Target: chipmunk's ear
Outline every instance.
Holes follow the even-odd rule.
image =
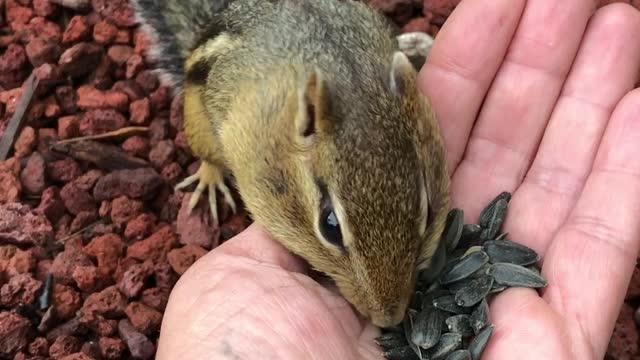
[[[396,51],[393,56],[390,74],[390,87],[392,92],[398,96],[405,96],[410,89],[409,86],[416,77],[417,73],[414,67],[404,53],[400,51]]]
[[[298,115],[296,118],[296,129],[297,135],[303,144],[307,145],[311,144],[317,133],[328,130],[331,123],[327,120],[330,103],[329,94],[326,81],[323,77],[320,71],[317,69],[310,74],[301,90],[299,97]]]

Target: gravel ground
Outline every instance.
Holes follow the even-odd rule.
[[[0,0],[0,137],[14,139],[5,160],[0,162],[0,347],[0,359],[152,359],[168,294],[180,275],[200,256],[245,228],[251,220],[243,213],[231,216],[227,208],[222,210],[223,225],[212,225],[205,200],[190,217],[185,213],[189,195],[171,190],[178,180],[195,171],[199,165],[188,149],[182,127],[181,98],[172,98],[169,90],[160,84],[145,61],[146,39],[137,29],[127,0]],[[368,0],[374,6],[385,12],[407,31],[427,31],[434,36],[458,1],[422,0]],[[635,276],[610,345],[609,359],[640,359],[635,311],[640,303],[640,276]],[[32,98],[19,129],[12,135],[11,118],[23,111],[23,100]],[[84,141],[64,141],[80,137],[90,137]],[[39,80],[33,89],[32,74]]]

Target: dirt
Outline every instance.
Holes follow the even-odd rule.
[[[172,98],[170,90],[161,85],[145,58],[148,40],[136,26],[131,9],[124,0],[0,0],[0,137],[25,91],[26,79],[33,73],[41,80],[8,159],[0,163],[0,271],[0,358],[27,359],[153,359],[164,309],[175,282],[198,258],[244,229],[251,221],[246,213],[232,215],[227,207],[219,209],[222,225],[212,224],[208,206],[204,200],[187,216],[190,193],[173,192],[174,184],[197,169],[198,163],[189,150],[182,125],[181,98]],[[406,31],[427,31],[434,36],[459,1],[430,0],[369,0],[372,6],[379,8]],[[640,359],[635,312],[640,300],[640,276],[635,276],[610,345],[609,359]],[[96,162],[89,156],[53,151],[50,146],[54,141],[101,134],[133,126],[145,129],[96,141],[111,146],[114,158]]]

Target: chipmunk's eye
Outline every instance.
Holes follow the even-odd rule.
[[[321,212],[319,228],[321,233],[326,240],[332,244],[341,248],[343,247],[342,235],[339,222],[333,207],[329,201],[323,207]]]

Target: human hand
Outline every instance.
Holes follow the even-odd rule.
[[[629,6],[617,4],[602,8],[591,18],[596,1],[462,0],[441,31],[419,78],[437,113],[444,133],[453,183],[453,205],[464,209],[468,221],[475,221],[481,207],[503,189],[513,193],[505,229],[513,240],[534,248],[544,258],[542,271],[549,283],[541,298],[535,290],[513,288],[500,293],[491,304],[491,322],[496,326],[484,358],[511,358],[515,353],[526,359],[602,359],[636,260],[640,238],[640,161],[640,90],[632,91],[640,65],[640,45],[635,38],[640,31],[640,14]],[[343,298],[310,279],[303,264],[255,225],[200,259],[184,274],[174,289],[165,314],[157,355],[158,359],[246,358],[309,359],[383,359],[373,340],[378,331],[357,316]]]

